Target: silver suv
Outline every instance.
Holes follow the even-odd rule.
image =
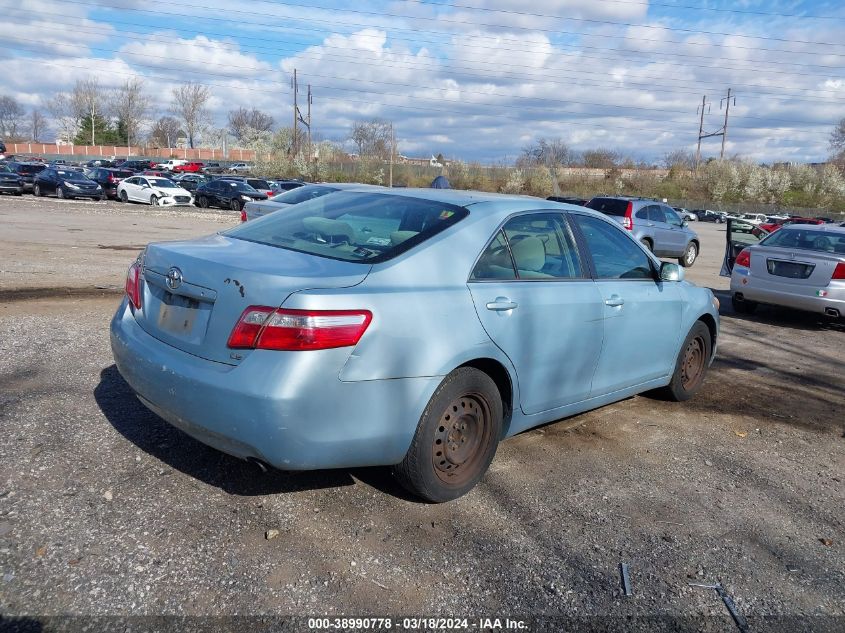
[[[624,197],[595,197],[584,206],[603,213],[611,217],[632,233],[635,238],[656,255],[660,257],[676,258],[683,267],[693,266],[700,250],[700,243],[697,234],[687,227],[687,223],[669,206],[651,199]]]

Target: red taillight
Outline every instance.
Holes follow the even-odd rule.
[[[141,308],[141,271],[139,263],[136,262],[129,268],[125,284],[125,293],[136,310]]]
[[[245,211],[243,210],[241,210],[240,215],[241,222],[246,222],[247,220],[247,215]]]
[[[633,230],[633,204],[629,201],[627,205],[626,211],[623,220],[623,227],[628,230]]]
[[[227,343],[230,348],[243,348],[294,351],[317,350],[351,346],[356,345],[372,320],[371,312],[362,310],[344,311],[275,309],[262,306],[250,306],[242,314]]]
[[[117,182],[113,174],[109,174],[108,177],[108,182],[112,183]]]
[[[845,263],[838,263],[835,268],[832,276],[832,280],[845,280]]]
[[[750,268],[751,262],[750,251],[747,249],[743,249],[736,258],[735,262],[735,266],[740,266]]]

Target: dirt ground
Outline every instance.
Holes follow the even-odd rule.
[[[703,253],[687,277],[718,292],[723,304],[720,349],[702,392],[684,405],[640,396],[505,440],[485,480],[465,498],[435,507],[405,496],[383,469],[265,474],[252,466],[199,444],[143,408],[113,367],[108,341],[108,323],[118,303],[127,266],[147,241],[204,235],[236,223],[236,214],[41,199],[0,197],[0,611],[9,627],[49,615],[254,615],[471,616],[470,628],[485,629],[479,617],[524,618],[531,630],[733,630],[737,627],[718,593],[688,583],[721,583],[752,630],[845,630],[845,327],[804,315],[762,308],[753,318],[731,313],[726,280],[718,277],[724,238],[722,226],[698,223]],[[633,595],[623,595],[619,564],[628,564]]]

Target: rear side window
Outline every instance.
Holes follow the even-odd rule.
[[[648,213],[648,219],[653,222],[658,222],[665,223],[666,219],[665,214],[662,208],[658,205],[650,205],[647,207]]]
[[[466,208],[440,202],[397,195],[359,192],[338,192],[334,195],[320,197],[302,203],[283,213],[270,214],[227,231],[226,236],[344,261],[374,263],[388,260],[425,241],[468,216]]]
[[[603,213],[607,215],[616,216],[625,216],[629,203],[628,201],[614,198],[593,198],[585,205],[586,207]]]
[[[575,215],[575,219],[583,234],[592,257],[597,277],[601,279],[653,279],[651,260],[634,241],[629,238],[622,230],[598,218],[580,215]]]
[[[471,279],[574,279],[582,277],[582,269],[572,234],[560,214],[539,214],[520,215],[508,221],[481,257],[472,275]]]

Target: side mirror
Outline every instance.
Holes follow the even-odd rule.
[[[684,281],[684,271],[678,264],[666,262],[663,262],[660,267],[659,276],[661,281],[676,282]]]

